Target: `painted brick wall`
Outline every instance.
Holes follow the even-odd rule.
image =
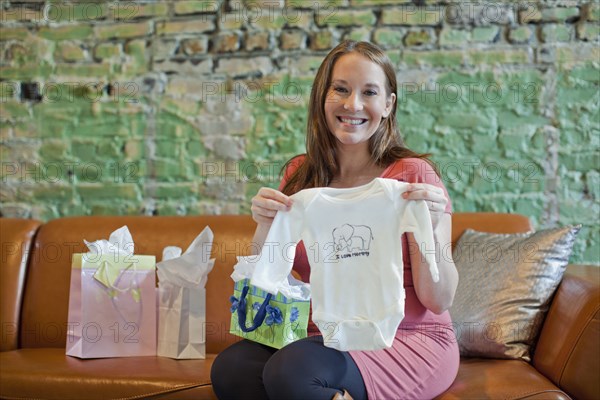
[[[316,69],[327,51],[344,38],[370,40],[384,47],[396,65],[400,88],[398,116],[405,139],[415,150],[433,153],[458,211],[516,212],[530,215],[537,228],[576,223],[583,224],[572,261],[600,263],[600,182],[599,163],[600,7],[598,1],[494,1],[320,0],[72,1],[4,1],[0,1],[0,152],[1,162],[0,215],[47,220],[68,215],[115,214],[174,215],[248,213],[250,199],[261,185],[276,186],[283,162],[303,150],[307,100]]]

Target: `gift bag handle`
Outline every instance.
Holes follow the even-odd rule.
[[[242,331],[246,333],[251,332],[257,329],[263,322],[266,317],[266,308],[269,302],[272,297],[272,294],[268,293],[254,318],[252,326],[246,328],[246,297],[249,290],[249,286],[244,286],[240,298],[237,309],[239,326]]]

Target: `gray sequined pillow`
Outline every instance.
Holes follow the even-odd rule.
[[[536,341],[551,299],[563,276],[579,226],[570,226],[523,234],[494,234],[467,230],[460,238],[453,252],[453,256],[459,275],[459,283],[453,305],[450,310],[457,337],[461,355],[472,357],[501,358],[531,360],[532,348]]]

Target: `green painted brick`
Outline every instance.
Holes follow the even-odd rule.
[[[359,28],[351,30],[349,34],[345,37],[348,39],[358,41],[370,41],[371,34],[371,30],[369,28],[363,27],[364,28]]]
[[[73,187],[64,185],[57,184],[53,184],[50,186],[36,186],[32,191],[30,201],[39,202],[39,201],[48,202],[61,202],[68,201],[73,198],[74,194]]]
[[[579,9],[576,7],[551,7],[549,8],[545,8],[541,10],[542,16],[542,20],[548,22],[562,22],[573,19],[579,16]]]
[[[30,116],[30,112],[28,107],[24,104],[13,100],[8,100],[0,102],[0,116],[10,120],[20,118],[25,118]]]
[[[89,202],[93,201],[106,200],[110,201],[114,203],[115,199],[119,199],[121,201],[140,201],[140,192],[137,185],[132,184],[90,183],[88,184],[80,184],[75,186],[76,191],[84,202]]]
[[[89,38],[92,34],[93,30],[91,26],[81,24],[83,25],[69,25],[58,27],[43,27],[38,31],[38,35],[43,38],[51,40],[81,40]]]
[[[175,14],[182,15],[186,14],[205,13],[215,13],[219,10],[220,2],[219,0],[180,0],[173,3],[174,10]]]
[[[480,43],[487,43],[494,42],[499,39],[500,28],[497,26],[490,26],[488,27],[475,27],[472,32],[472,38],[473,42]]]
[[[119,158],[122,153],[122,147],[123,147],[122,143],[118,140],[108,139],[110,140],[102,139],[96,142],[98,158],[108,160],[113,160]]]
[[[144,22],[132,23],[124,23],[105,25],[99,25],[94,28],[95,34],[98,39],[103,40],[115,38],[132,38],[145,36],[152,33],[152,26],[150,22],[142,21]]]
[[[523,26],[510,30],[509,35],[509,39],[511,43],[515,43],[519,44],[526,43],[531,39],[532,33],[531,29],[526,26]]]
[[[192,140],[188,141],[186,146],[186,150],[190,157],[194,158],[201,157],[205,157],[208,153],[208,152],[203,144],[200,140]]]
[[[96,147],[96,143],[94,140],[84,139],[73,139],[71,143],[71,154],[80,160],[85,161],[91,161],[96,160],[97,154]]]
[[[192,177],[191,168],[192,167],[181,161],[175,161],[167,159],[156,159],[152,161],[152,165],[150,169],[158,181],[177,181],[188,180]]]
[[[485,51],[477,50],[472,50],[468,52],[468,58],[475,64],[524,64],[530,62],[530,53],[524,49],[509,49],[505,50],[489,50]]]
[[[386,48],[399,46],[402,42],[405,33],[403,30],[399,30],[390,28],[380,28],[374,31],[373,38],[375,43]]]
[[[440,34],[439,42],[441,46],[455,46],[462,47],[467,45],[471,37],[471,32],[467,30],[461,29],[455,29],[444,27]]]
[[[600,164],[600,154],[596,151],[583,151],[576,153],[566,153],[561,150],[559,153],[559,161],[564,167],[575,171],[586,172],[592,170],[597,169]]]
[[[448,126],[459,129],[489,130],[495,127],[495,121],[487,115],[480,113],[455,113],[450,115],[446,115],[439,123]]]
[[[169,184],[157,184],[155,187],[151,188],[152,196],[161,199],[176,199],[180,200],[186,198],[192,198],[198,195],[197,185],[192,183],[173,183]]]
[[[58,161],[65,160],[69,158],[68,156],[70,148],[69,144],[63,141],[51,140],[46,140],[41,146],[39,151],[41,156],[43,160],[48,161]]]
[[[316,14],[316,21],[319,26],[371,26],[375,24],[376,18],[372,11],[368,10],[336,10],[333,14],[330,10],[325,10]]]
[[[89,205],[90,214],[95,215],[115,216],[128,215],[135,215],[140,213],[137,206],[132,204],[125,203],[121,203],[117,204],[108,202],[102,203],[97,203]]]
[[[98,44],[94,50],[94,56],[99,59],[105,59],[120,56],[121,52],[121,45],[114,43],[102,43]]]
[[[571,27],[565,25],[559,24],[546,24],[541,27],[541,40],[546,43],[563,42],[567,42],[571,40],[572,36],[572,31]]]
[[[112,66],[108,64],[57,64],[56,69],[56,74],[64,76],[92,77],[106,77],[112,74]]]
[[[411,51],[407,50],[402,53],[402,60],[409,65],[427,65],[435,67],[441,66],[444,67],[460,67],[464,62],[464,53],[460,51],[416,51]]]

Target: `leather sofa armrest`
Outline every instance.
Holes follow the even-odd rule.
[[[597,378],[600,374],[600,343],[598,336],[600,329],[600,267],[589,265],[569,265],[553,299],[541,332],[535,352],[533,362],[534,367],[574,398],[581,399],[600,398],[600,382]]]
[[[27,270],[33,239],[42,222],[35,220],[8,218],[0,218],[0,260],[0,291],[1,295],[0,306],[0,327],[1,331],[0,348],[1,352],[17,349],[19,345],[18,340],[21,321],[21,310]]]

